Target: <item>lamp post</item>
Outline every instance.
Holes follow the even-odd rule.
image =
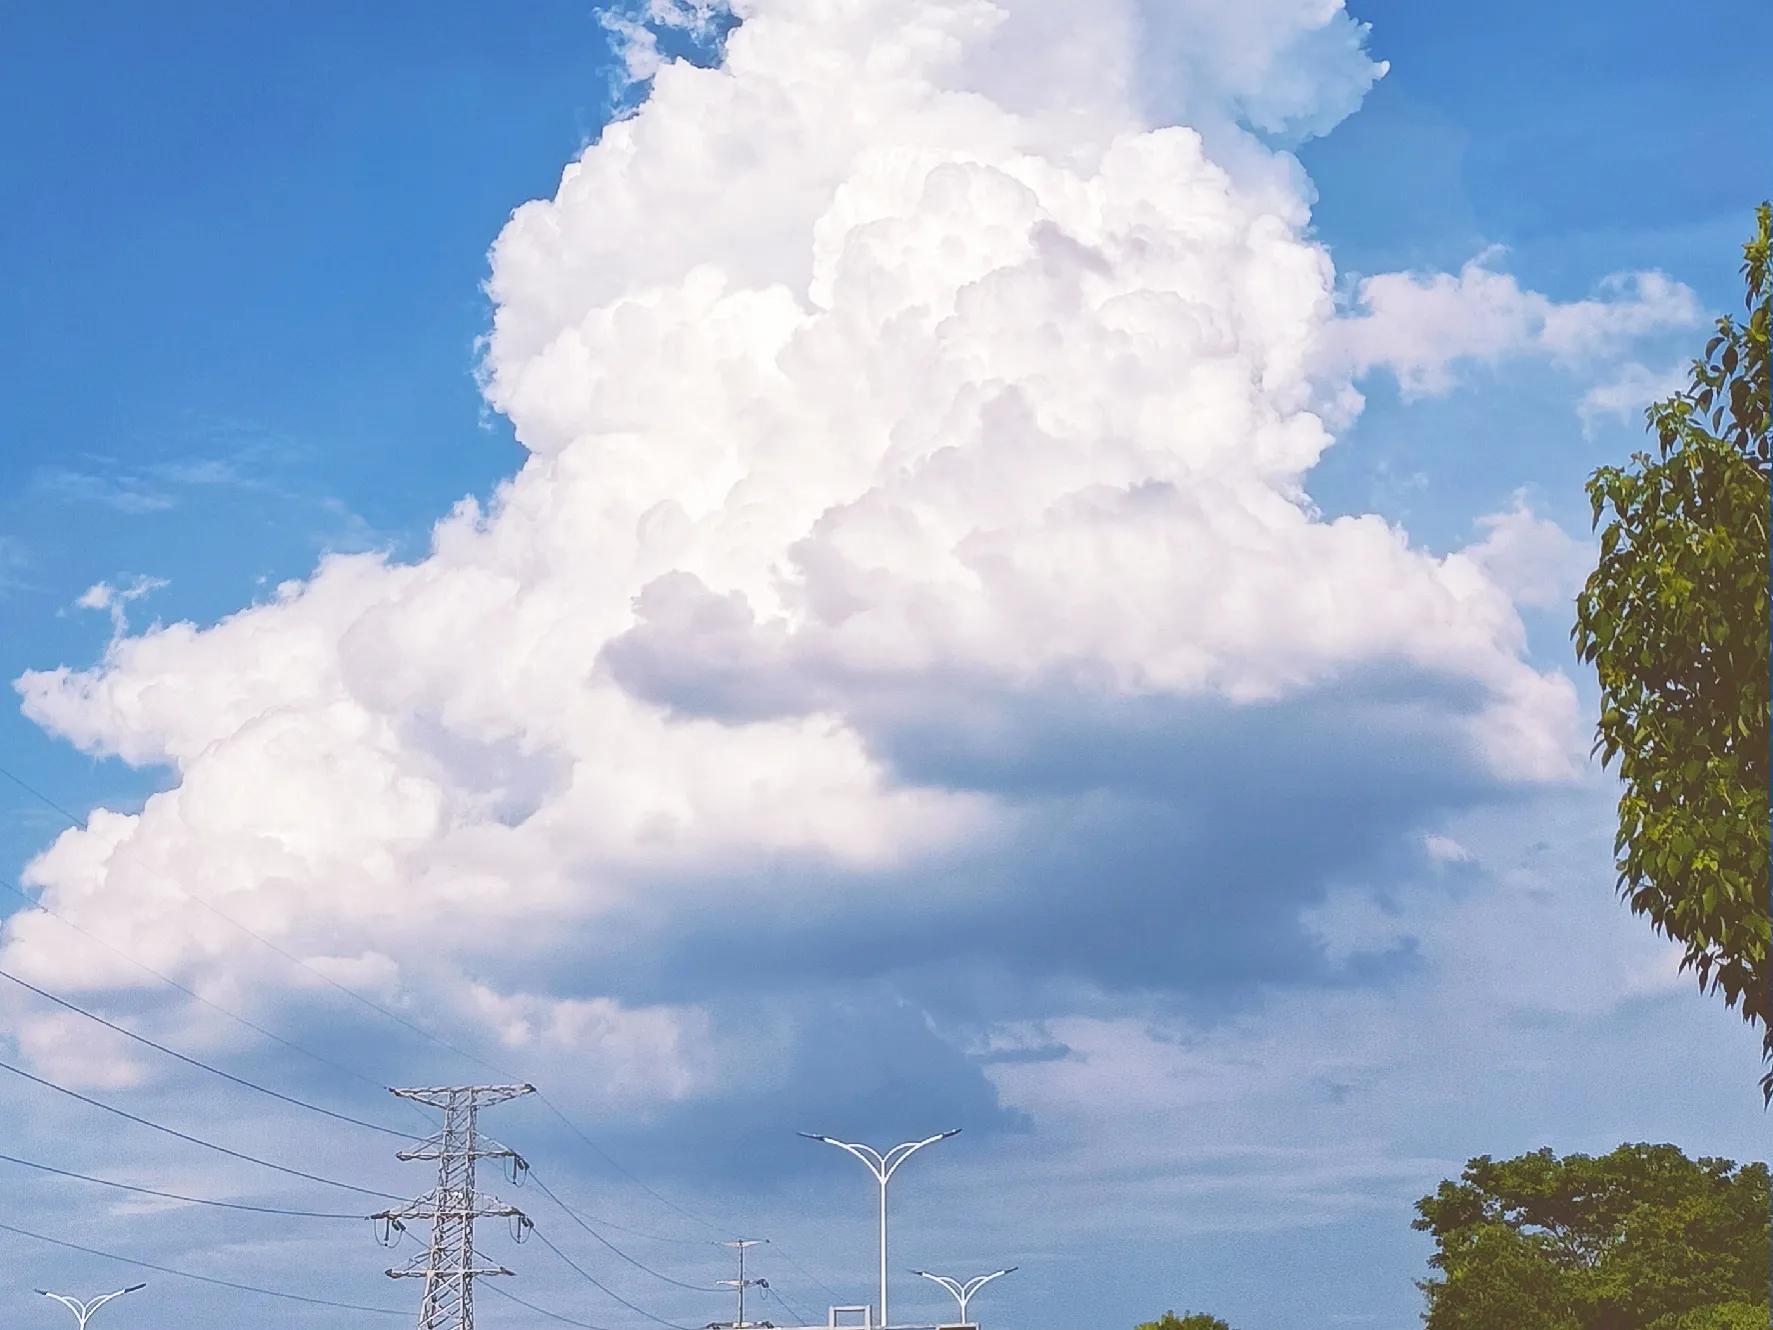
[[[75,1315],[80,1330],[84,1328],[98,1309],[113,1299],[145,1287],[145,1283],[138,1283],[102,1295],[85,1302],[73,1297],[40,1289],[34,1291],[62,1304]]]
[[[939,1284],[955,1296],[959,1305],[959,1322],[964,1325],[969,1323],[967,1319],[968,1305],[973,1295],[986,1284],[1019,1268],[1012,1266],[972,1278],[963,1283],[947,1276],[936,1275],[924,1270],[914,1270],[913,1273]]]
[[[876,1180],[879,1188],[879,1297],[880,1323],[882,1327],[889,1325],[888,1304],[887,1186],[899,1166],[919,1149],[958,1134],[960,1129],[952,1129],[917,1141],[900,1143],[883,1153],[867,1145],[840,1141],[830,1136],[801,1132],[804,1137],[840,1148],[862,1161]]]

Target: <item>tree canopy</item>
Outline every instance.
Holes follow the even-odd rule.
[[[1166,1311],[1163,1316],[1154,1321],[1139,1324],[1134,1330],[1232,1330],[1228,1323],[1219,1318],[1203,1313],[1184,1312],[1180,1318],[1172,1311]]]
[[[1427,1297],[1427,1330],[1765,1330],[1769,1315],[1769,1174],[1766,1164],[1737,1165],[1725,1159],[1691,1159],[1674,1146],[1633,1144],[1599,1157],[1574,1154],[1560,1158],[1548,1149],[1498,1162],[1485,1155],[1471,1160],[1458,1181],[1447,1181],[1417,1203],[1416,1228],[1432,1234],[1437,1248],[1429,1261],[1438,1274],[1420,1284]]]
[[[1682,390],[1646,411],[1658,450],[1595,471],[1586,485],[1599,535],[1599,560],[1577,600],[1573,638],[1581,658],[1595,665],[1602,693],[1595,749],[1622,777],[1615,848],[1619,891],[1655,928],[1684,945],[1683,967],[1763,1029],[1763,1054],[1773,1064],[1773,971],[1769,967],[1769,312],[1769,205],[1762,203],[1743,258],[1747,320],[1722,317]],[[1773,1100],[1773,1071],[1762,1089]]]

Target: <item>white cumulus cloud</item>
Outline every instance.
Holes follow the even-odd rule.
[[[1456,276],[1368,278],[1353,322],[1337,319],[1330,257],[1308,234],[1307,186],[1293,161],[1239,130],[1314,132],[1342,116],[1379,72],[1341,6],[1317,0],[1178,6],[1027,0],[749,0],[716,68],[657,64],[648,100],[567,167],[555,196],[519,207],[493,247],[484,389],[531,455],[487,503],[463,501],[415,564],[351,554],[210,627],[178,623],[114,641],[94,668],[33,671],[18,682],[28,715],[89,751],[172,768],[176,782],[133,815],[101,814],[45,851],[28,873],[58,911],[131,942],[165,969],[218,985],[260,960],[237,932],[182,900],[187,890],[383,998],[483,978],[459,1011],[509,1046],[672,1050],[634,1083],[669,1098],[700,1087],[707,1041],[690,1005],[611,993],[606,977],[713,913],[748,903],[787,931],[849,911],[966,894],[964,866],[1029,834],[1095,825],[1095,793],[1055,811],[1002,782],[917,774],[905,736],[943,729],[958,697],[991,744],[1029,717],[1085,735],[1104,706],[1162,703],[1179,750],[1205,717],[1242,717],[1318,695],[1354,707],[1373,743],[1432,744],[1483,782],[1555,780],[1570,770],[1576,704],[1568,680],[1527,664],[1517,603],[1542,597],[1545,534],[1529,515],[1500,517],[1478,550],[1437,558],[1377,515],[1323,520],[1306,490],[1354,371],[1388,363],[1412,386],[1435,386],[1452,360],[1532,344],[1567,355],[1684,314],[1691,295],[1651,273],[1620,280],[1596,301],[1555,306],[1478,263]],[[6,963],[70,980],[73,943],[41,916],[19,916],[6,929]],[[1179,98],[1213,133],[1152,119],[1148,62],[1168,48]],[[1046,33],[1076,22],[1081,68],[1055,72]],[[519,973],[567,955],[571,973]]]
[[[1565,363],[1579,363],[1614,351],[1638,337],[1664,329],[1692,326],[1700,320],[1697,295],[1687,286],[1656,271],[1614,273],[1601,280],[1593,297],[1564,303],[1523,287],[1513,275],[1491,267],[1499,253],[1491,249],[1467,262],[1458,273],[1392,272],[1362,279],[1353,292],[1354,313],[1340,322],[1333,340],[1334,358],[1359,374],[1382,368],[1394,373],[1406,396],[1444,393],[1456,383],[1456,367],[1463,362],[1493,363],[1509,356],[1541,354]]]

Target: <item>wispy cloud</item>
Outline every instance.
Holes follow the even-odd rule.
[[[75,608],[106,612],[110,617],[114,637],[120,637],[128,631],[127,605],[169,585],[166,579],[145,575],[135,575],[117,583],[101,581],[89,587],[74,603]]]
[[[212,489],[276,492],[281,488],[264,475],[247,470],[237,458],[191,455],[134,467],[107,456],[88,455],[77,465],[58,464],[40,467],[29,481],[36,494],[50,501],[98,505],[131,515],[168,511],[179,506],[191,490]]]
[[[1492,364],[1510,357],[1538,355],[1571,368],[1591,362],[1652,333],[1697,325],[1702,313],[1694,290],[1658,271],[1618,272],[1601,279],[1592,297],[1563,303],[1521,285],[1515,276],[1494,266],[1503,252],[1493,247],[1472,258],[1457,272],[1394,272],[1363,278],[1353,290],[1354,313],[1335,322],[1325,342],[1330,362],[1359,375],[1383,368],[1394,374],[1406,398],[1446,393],[1456,385],[1461,364]]]
[[[1600,423],[1610,419],[1626,424],[1641,423],[1643,411],[1652,403],[1668,397],[1686,386],[1687,370],[1685,362],[1678,362],[1656,371],[1636,361],[1625,364],[1611,379],[1596,384],[1586,391],[1577,407],[1585,435],[1592,436]]]
[[[27,589],[29,585],[25,577],[25,570],[29,567],[30,559],[24,542],[12,534],[0,532],[0,598],[13,592]]]

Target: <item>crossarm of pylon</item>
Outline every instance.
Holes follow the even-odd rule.
[[[465,1090],[470,1091],[474,1105],[481,1107],[499,1103],[536,1092],[532,1084],[492,1086],[396,1088],[389,1091],[396,1096],[439,1108],[448,1108],[452,1102],[460,1102]]]

